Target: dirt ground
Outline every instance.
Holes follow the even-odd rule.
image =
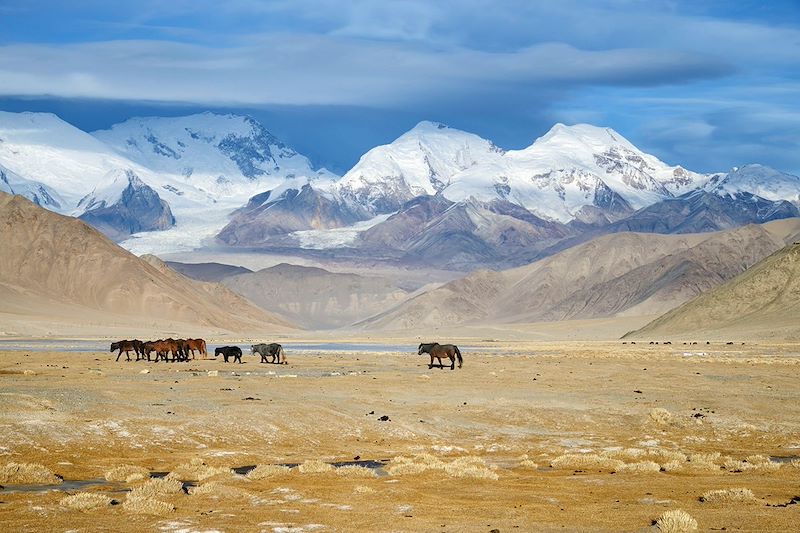
[[[800,504],[791,503],[800,491],[800,446],[800,344],[633,345],[616,342],[517,342],[483,342],[465,353],[463,369],[431,369],[411,344],[408,353],[288,353],[289,366],[261,364],[247,354],[241,366],[211,359],[180,363],[115,362],[112,353],[0,351],[0,506],[2,531],[169,531],[280,532],[337,531],[413,532],[653,531],[653,523],[663,512],[681,508],[695,519],[700,530],[787,531],[800,525]],[[39,463],[65,480],[51,487],[28,482],[12,463]],[[190,484],[160,484],[138,474],[115,480],[112,469],[128,465]],[[326,463],[357,460],[384,461],[379,468],[330,468]],[[64,497],[85,492],[108,496],[84,507]],[[751,491],[730,492],[701,502],[707,491],[737,488]],[[263,465],[248,476],[230,472],[229,468]]]

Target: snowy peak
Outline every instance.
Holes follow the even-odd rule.
[[[227,114],[204,113],[183,117],[165,118],[161,117],[135,118],[113,126],[110,130],[98,131],[92,134],[132,160],[153,170],[182,176],[186,180],[210,190],[224,189],[229,185],[303,175],[313,177],[319,174],[329,175],[328,171],[315,172],[308,160],[280,141],[258,122],[249,117]]]
[[[756,164],[750,164],[734,169],[726,175],[715,175],[706,186],[706,190],[721,196],[737,196],[743,193],[755,195],[765,199],[775,201],[786,200],[800,207],[800,177],[779,171],[767,166]]]
[[[386,213],[397,210],[403,203],[418,196],[436,194],[448,186],[456,174],[478,164],[500,158],[504,152],[491,142],[476,135],[452,128],[439,123],[423,121],[388,145],[379,146],[366,153],[359,161],[339,182],[338,188],[344,197],[376,213]]]
[[[554,145],[560,147],[578,145],[595,149],[602,149],[611,145],[619,145],[632,150],[636,150],[635,146],[620,134],[611,128],[594,126],[587,124],[579,124],[568,126],[558,122],[544,135],[536,140],[532,146],[539,146]]]

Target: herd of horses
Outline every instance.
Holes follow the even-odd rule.
[[[118,351],[116,362],[125,352],[127,361],[131,361],[130,353],[135,352],[137,361],[142,360],[152,361],[151,356],[155,352],[155,361],[188,361],[195,358],[195,350],[205,358],[207,354],[206,343],[204,339],[175,339],[169,338],[155,341],[123,340],[111,343],[110,352]],[[435,343],[421,343],[418,348],[418,356],[427,353],[430,357],[429,369],[434,367],[434,359],[438,360],[438,367],[444,368],[443,360],[450,360],[450,370],[455,369],[456,359],[460,369],[463,364],[462,355],[458,347],[452,344],[441,344]],[[282,345],[277,343],[251,345],[251,355],[260,355],[262,363],[288,364]],[[242,350],[237,346],[223,346],[215,349],[214,357],[221,355],[226,363],[230,361],[242,364]]]

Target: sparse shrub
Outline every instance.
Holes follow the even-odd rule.
[[[661,467],[658,463],[651,461],[640,461],[642,462],[628,463],[624,464],[617,469],[616,472],[621,473],[660,473]]]
[[[339,476],[351,478],[369,478],[376,477],[377,473],[372,469],[356,465],[346,465],[336,469],[336,474]]]
[[[625,464],[623,461],[602,455],[594,454],[566,454],[558,457],[551,461],[551,466],[555,469],[592,470],[600,470],[615,471]]]
[[[190,480],[201,481],[219,475],[231,475],[232,472],[230,468],[220,467],[214,467],[207,465],[201,458],[195,458],[189,463],[181,465],[175,468],[167,477],[182,480]]]
[[[299,465],[298,470],[302,473],[306,474],[313,473],[326,473],[331,472],[336,469],[331,465],[319,460],[315,459],[313,460],[309,460]]]
[[[58,503],[62,506],[82,512],[88,512],[109,506],[112,502],[111,498],[102,494],[94,493],[77,493],[61,499]]]
[[[666,409],[662,408],[652,408],[649,413],[649,418],[656,423],[661,425],[665,425],[671,423],[674,418],[673,414]]]
[[[31,463],[19,463],[11,462],[0,468],[0,483],[27,484],[58,484],[62,483],[62,479],[54,474],[51,470],[41,464]]]
[[[700,501],[707,503],[720,503],[743,502],[753,502],[757,501],[751,490],[746,488],[732,488],[728,489],[723,489],[707,491],[700,497]]]
[[[247,478],[253,480],[257,480],[289,474],[291,471],[289,467],[281,465],[261,464],[247,474]]]
[[[130,483],[147,479],[150,477],[149,471],[143,467],[128,465],[122,465],[105,472],[104,476],[107,481],[116,482],[123,482]]]
[[[656,521],[655,524],[661,533],[683,533],[697,530],[698,526],[697,521],[690,515],[684,511],[680,510],[665,511]]]

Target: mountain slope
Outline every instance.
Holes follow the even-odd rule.
[[[0,256],[0,290],[3,294],[2,320],[17,327],[34,328],[33,324],[59,324],[69,333],[70,327],[89,328],[101,336],[106,326],[193,332],[249,332],[282,330],[290,326],[286,322],[258,308],[219,285],[193,281],[167,268],[156,259],[143,260],[120,248],[82,221],[50,212],[21,197],[0,193],[0,245],[4,251]]]
[[[674,309],[626,337],[641,338],[649,336],[670,337],[693,335],[701,335],[709,338],[765,338],[800,339],[800,242],[796,242],[776,252],[729,281]]]
[[[657,235],[621,233],[601,237],[525,266],[501,272],[480,271],[417,296],[362,323],[364,327],[389,329],[477,322],[527,322],[606,317],[624,314],[646,315],[663,312],[738,274],[800,233],[800,219],[788,219],[763,225],[753,225],[723,232],[686,235]]]
[[[277,312],[292,322],[308,328],[322,329],[346,326],[396,304],[406,298],[408,294],[385,278],[344,273],[335,273],[318,268],[281,264],[260,271],[229,277],[221,281],[226,286],[264,308]]]

